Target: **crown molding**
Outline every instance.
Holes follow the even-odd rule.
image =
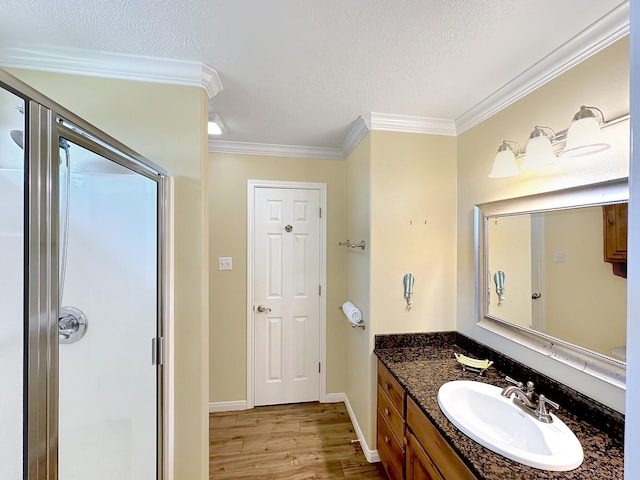
[[[343,160],[351,153],[369,131],[376,130],[426,134],[447,135],[456,135],[454,121],[443,119],[374,113],[370,113],[357,117],[343,143],[341,148],[303,146],[251,143],[209,140],[209,152],[307,158],[332,159]]]
[[[457,134],[454,120],[448,119],[390,114],[372,112],[362,117],[364,120],[369,130],[389,131],[409,133],[415,133],[454,136]]]
[[[4,67],[47,71],[61,73],[150,82],[199,87],[204,88],[210,99],[222,90],[222,84],[217,72],[211,67],[200,62],[142,56],[89,50],[78,48],[31,45],[15,45],[11,46],[0,46],[0,65]]]
[[[373,130],[384,131],[391,131],[405,133],[412,133],[457,136],[454,120],[429,117],[423,117],[371,112],[360,116],[354,123],[350,131],[344,141],[342,147],[343,158],[345,158],[352,152],[362,139],[368,132]]]
[[[287,145],[275,144],[253,143],[225,141],[208,139],[208,152],[222,153],[271,156],[302,158],[327,159],[340,160],[345,159],[342,150],[338,148]]]
[[[346,158],[351,153],[370,130],[369,126],[363,115],[359,116],[353,124],[343,143],[341,148],[342,158]]]
[[[207,94],[209,99],[211,99],[224,89],[217,71],[211,67],[204,63],[200,63],[202,69],[201,76],[201,87],[205,90]]]
[[[629,24],[630,19],[629,2],[625,2],[542,59],[457,118],[455,122],[458,135],[463,133],[560,75],[581,62],[627,35],[630,31]]]

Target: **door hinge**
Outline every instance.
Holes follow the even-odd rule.
[[[323,208],[319,207],[319,218],[322,218],[322,209]]]
[[[164,341],[163,337],[153,337],[152,340],[152,365],[156,366],[157,365],[163,365],[164,361]]]
[[[322,294],[322,288],[320,284],[319,287],[319,291],[318,289],[319,293],[319,296],[323,295]]]
[[[321,373],[321,364],[319,361],[318,373]]]

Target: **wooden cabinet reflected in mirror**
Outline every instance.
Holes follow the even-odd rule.
[[[612,264],[613,272],[616,275],[625,278],[627,277],[627,235],[628,207],[628,203],[623,203],[603,206],[603,229],[604,261]]]

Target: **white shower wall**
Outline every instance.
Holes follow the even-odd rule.
[[[22,480],[22,432],[23,370],[21,366],[23,362],[23,256],[23,172],[16,170],[0,170],[0,307],[0,389],[0,480]]]
[[[77,343],[59,345],[59,380],[60,396],[59,419],[59,480],[110,480],[114,479],[153,480],[156,474],[156,371],[151,362],[151,342],[156,333],[156,183],[141,176],[130,174],[92,174],[72,173],[66,278],[62,306],[73,306],[83,311],[88,319],[87,334]]]
[[[156,369],[151,363],[151,340],[156,334],[156,184],[140,175],[72,173],[67,271],[62,305],[80,308],[88,318],[88,332],[78,343],[59,345],[59,480],[152,480],[156,478]],[[7,480],[22,480],[22,342],[23,302],[22,287],[23,259],[21,254],[23,239],[23,172],[0,169],[0,263],[2,270],[0,277],[0,378],[2,385],[0,406],[0,479]]]

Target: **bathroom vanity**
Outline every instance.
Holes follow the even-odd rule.
[[[377,447],[381,460],[390,479],[478,480],[597,479],[623,479],[623,440],[624,416],[462,335],[454,332],[432,334],[376,335],[375,352],[378,358],[377,417]],[[438,405],[437,394],[441,385],[451,380],[473,380],[504,387],[508,383],[503,378],[508,375],[525,382],[532,379],[537,391],[560,403],[560,410],[552,412],[567,424],[579,439],[584,451],[584,462],[572,471],[556,472],[536,469],[510,460],[485,448],[459,431],[445,416]],[[463,370],[454,357],[454,352],[484,359],[488,358],[496,363],[482,375]]]

